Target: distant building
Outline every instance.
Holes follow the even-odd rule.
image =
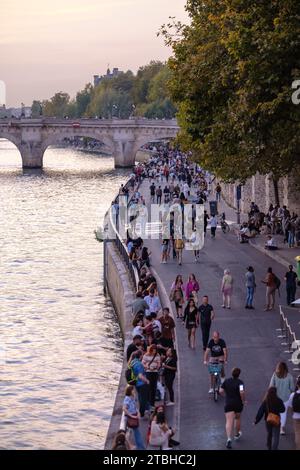
[[[31,111],[31,107],[21,106],[23,107],[17,108],[6,108],[4,104],[0,109],[0,118],[31,118],[32,113]]]
[[[121,71],[117,68],[113,68],[112,73],[108,67],[106,74],[107,75],[98,76],[100,75],[94,75],[93,78],[94,86],[100,85],[98,84],[101,83],[102,80],[106,79],[110,79],[114,78],[118,76],[123,72]]]

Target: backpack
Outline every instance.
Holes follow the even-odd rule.
[[[126,380],[129,385],[135,386],[137,382],[137,378],[134,373],[132,363],[127,367],[127,368],[125,372],[125,376]]]
[[[300,393],[296,393],[295,391],[292,402],[292,406],[293,412],[300,413]]]
[[[175,240],[175,248],[178,249],[183,249],[184,247],[184,243],[182,239],[179,239]]]

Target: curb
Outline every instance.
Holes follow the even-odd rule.
[[[178,353],[177,360],[177,371],[176,378],[177,376],[176,394],[178,399],[176,404],[174,408],[174,422],[173,424],[176,429],[177,440],[180,442],[180,411],[181,407],[180,384],[180,358]],[[171,315],[174,321],[174,316],[172,307],[166,289],[157,272],[151,265],[150,269],[152,273],[157,280],[157,284],[162,307],[168,307]],[[175,330],[175,339],[176,345],[178,348],[178,343],[176,327]],[[180,445],[178,448],[180,449]]]
[[[249,243],[249,244],[257,250],[276,261],[278,263],[282,265],[283,265],[286,269],[288,265],[292,263],[287,260],[284,260],[282,257],[271,251],[267,250],[259,245],[250,240]]]

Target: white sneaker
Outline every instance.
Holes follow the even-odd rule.
[[[208,392],[210,394],[212,394],[214,392],[213,388],[210,388]]]
[[[173,406],[176,404],[173,402],[168,402],[167,401],[166,406]]]
[[[242,434],[242,433],[240,430],[239,433],[234,436],[234,439],[237,440],[241,438]]]

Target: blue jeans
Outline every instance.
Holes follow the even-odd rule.
[[[139,428],[139,427],[135,428],[132,428],[132,429],[134,436],[136,447],[139,450],[145,450],[145,445],[142,438]]]
[[[254,294],[254,287],[247,287],[247,292],[246,305],[248,306],[252,306]]]
[[[149,385],[145,383],[145,384],[142,385],[135,388],[138,394],[139,405],[139,409],[141,417],[143,417],[145,413],[145,411],[150,409],[149,396]]]
[[[293,246],[295,241],[295,238],[294,233],[289,231],[288,234],[288,242],[289,246]]]
[[[219,201],[220,203],[221,199],[221,192],[216,192],[216,201]]]

